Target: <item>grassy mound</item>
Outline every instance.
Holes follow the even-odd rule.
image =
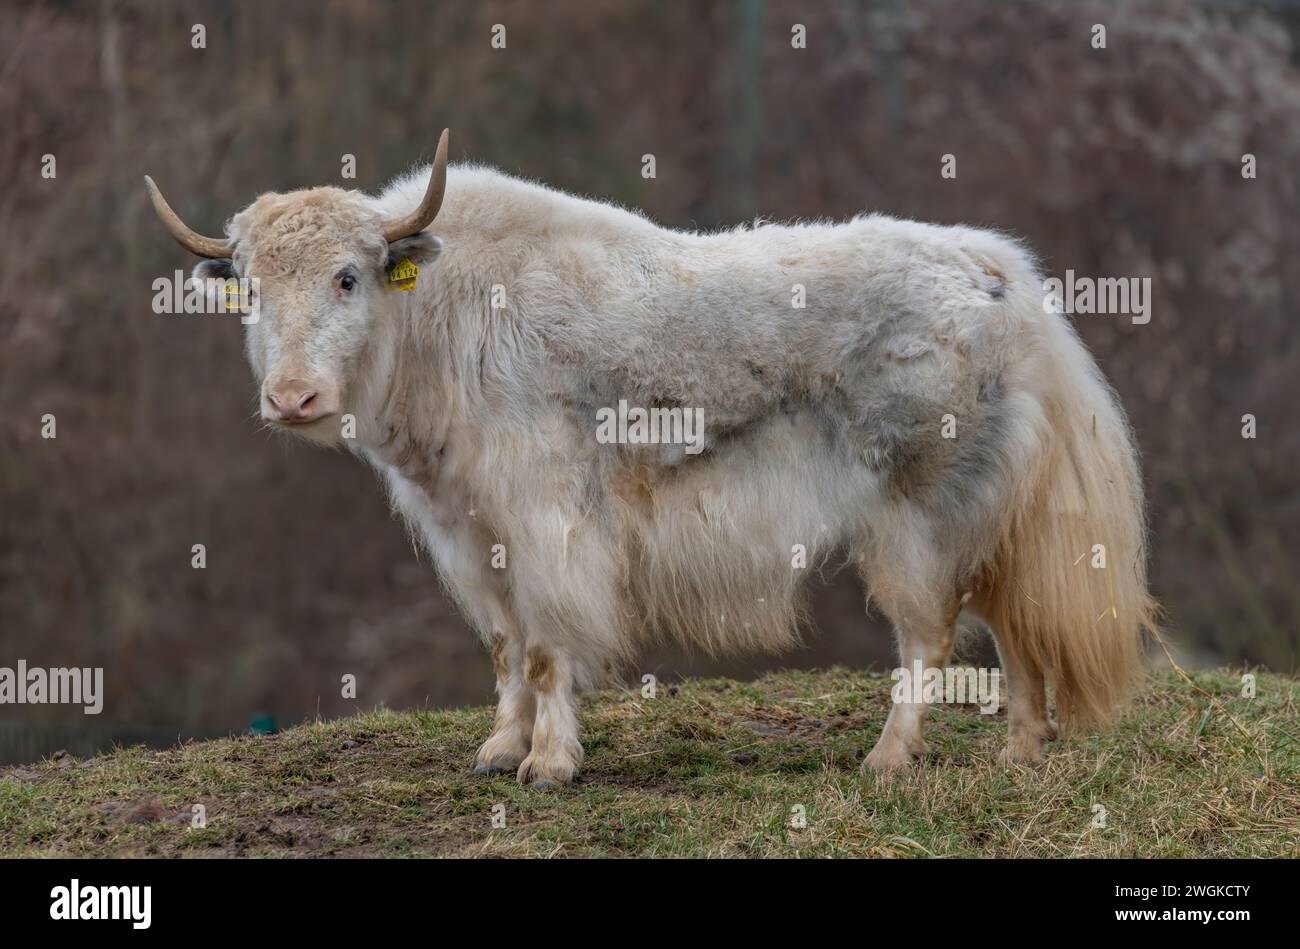
[[[375,711],[336,721],[306,724],[276,735],[198,742],[162,751],[134,747],[80,762],[63,755],[36,765],[0,770],[0,854],[8,856],[825,856],[1100,857],[1293,856],[1300,852],[1300,734],[1296,680],[1259,673],[1255,699],[1242,698],[1239,674],[1196,672],[1193,686],[1168,673],[1156,675],[1119,724],[1102,734],[1056,742],[1042,766],[1002,769],[995,758],[1005,738],[1005,713],[983,717],[972,707],[935,707],[926,730],[931,753],[923,765],[885,778],[859,772],[859,764],[881,729],[889,704],[889,679],[838,669],[775,674],[753,683],[703,679],[660,690],[653,700],[629,690],[586,695],[581,706],[587,761],[576,785],[542,792],[520,787],[511,777],[475,777],[470,763],[492,720],[487,707],[435,712]],[[194,804],[206,810],[206,827],[191,827]]]

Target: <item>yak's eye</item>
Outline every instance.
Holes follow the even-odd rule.
[[[333,286],[336,291],[341,294],[346,294],[350,293],[355,289],[358,279],[357,274],[354,268],[348,266],[343,268],[334,275],[333,280]]]

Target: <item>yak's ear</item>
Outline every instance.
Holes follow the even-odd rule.
[[[389,251],[385,270],[390,270],[400,261],[406,259],[418,264],[430,263],[440,254],[443,245],[441,239],[426,231],[422,231],[410,236],[391,242],[388,247]]]
[[[210,279],[232,279],[236,277],[232,261],[228,259],[206,259],[195,265],[191,275],[193,279],[200,281]]]

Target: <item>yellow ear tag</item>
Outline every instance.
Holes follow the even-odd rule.
[[[243,298],[240,284],[236,281],[228,281],[223,286],[224,308],[226,312],[241,312],[243,305]]]
[[[404,291],[414,290],[419,272],[418,266],[409,259],[402,259],[393,268],[389,276],[389,290]]]

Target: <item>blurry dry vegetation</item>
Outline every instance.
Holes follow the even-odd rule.
[[[194,263],[168,239],[148,208],[140,177],[149,171],[193,227],[210,232],[260,192],[331,183],[372,189],[430,153],[439,129],[452,127],[453,155],[640,208],[667,225],[710,227],[763,217],[843,217],[868,209],[929,220],[995,226],[1028,239],[1050,273],[1153,278],[1153,320],[1143,327],[1112,317],[1079,317],[1080,328],[1133,417],[1153,499],[1153,583],[1187,655],[1296,668],[1300,496],[1294,402],[1300,390],[1300,214],[1300,12],[1288,5],[1178,2],[973,3],[918,0],[474,3],[121,3],[4,3],[0,11],[0,235],[0,664],[104,665],[109,696],[100,730],[153,727],[161,734],[238,730],[259,710],[288,720],[373,706],[481,702],[490,691],[489,667],[387,509],[370,473],[352,460],[261,434],[236,320],[152,314],[152,279]],[[821,636],[805,651],[766,666],[883,660],[888,640],[867,630],[852,580],[818,591]],[[4,708],[0,725],[30,732],[32,722],[86,723],[78,709]],[[359,676],[359,703],[337,697],[342,673]],[[702,666],[663,656],[645,665],[662,673]],[[791,49],[791,23],[807,25],[808,49]],[[939,178],[941,154],[957,155],[957,179]],[[357,156],[357,180],[339,180],[343,154]],[[57,440],[39,438],[42,414],[57,416]],[[207,570],[190,568],[192,544],[207,545]],[[1107,25],[1107,50],[1091,48],[1091,24]],[[1241,178],[1242,154],[1257,155],[1258,179]],[[507,25],[507,49],[490,48],[493,23]],[[657,155],[657,179],[640,177],[642,154]],[[1241,439],[1244,413],[1258,417],[1259,438]],[[207,26],[207,50],[190,47],[194,23]],[[57,179],[40,177],[44,154],[57,156]]]

